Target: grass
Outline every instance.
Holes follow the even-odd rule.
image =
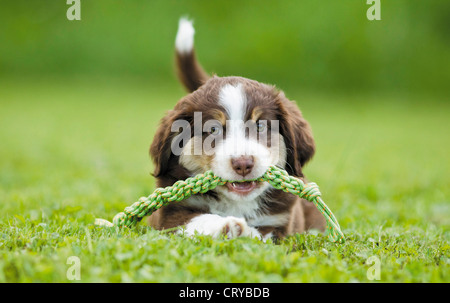
[[[448,153],[450,142],[448,135],[450,105],[442,97],[395,95],[350,95],[310,93],[286,90],[287,95],[297,101],[313,128],[317,142],[318,153],[305,170],[309,179],[319,184],[325,201],[335,214],[347,238],[343,245],[331,243],[321,234],[294,235],[278,243],[263,243],[255,239],[214,240],[203,236],[189,238],[152,230],[143,224],[134,230],[118,230],[93,226],[95,217],[110,219],[140,197],[149,195],[155,189],[147,151],[159,119],[183,94],[180,88],[166,84],[152,86],[129,80],[111,82],[97,79],[91,81],[30,79],[2,81],[4,85],[0,95],[0,258],[0,282],[67,282],[68,258],[73,255],[80,259],[82,282],[368,282],[367,273],[371,265],[366,263],[369,257],[376,256],[380,261],[380,282],[450,282],[449,258],[450,170]]]

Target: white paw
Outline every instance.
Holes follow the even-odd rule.
[[[206,215],[201,215],[194,218],[186,225],[185,234],[192,237],[196,232],[205,235],[209,235],[216,238],[226,235],[228,239],[235,238],[243,236],[254,237],[260,237],[259,233],[256,229],[249,227],[245,219],[230,216],[226,217],[222,217],[218,215],[210,214],[204,214]]]

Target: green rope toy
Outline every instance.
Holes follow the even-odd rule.
[[[161,207],[173,202],[179,202],[189,197],[193,194],[204,193],[228,182],[215,175],[211,170],[206,172],[184,180],[177,181],[171,186],[163,188],[157,188],[150,196],[141,198],[130,206],[125,208],[123,212],[117,214],[113,219],[112,223],[106,220],[100,219],[96,219],[95,224],[102,226],[120,226],[133,227],[144,217],[151,214]],[[266,181],[275,188],[294,194],[315,204],[318,209],[325,217],[327,226],[326,233],[330,241],[343,243],[345,239],[338,222],[333,214],[321,198],[321,194],[316,183],[305,183],[301,180],[295,177],[288,175],[286,171],[275,166],[270,166],[262,177],[252,180],[244,180],[247,181]]]

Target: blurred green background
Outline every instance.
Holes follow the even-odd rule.
[[[450,80],[450,2],[446,0],[381,0],[381,21],[367,21],[366,12],[369,7],[364,0],[280,1],[253,0],[240,1],[108,0],[81,0],[81,21],[67,21],[66,11],[69,7],[64,0],[31,1],[15,0],[2,0],[0,15],[0,76],[7,77],[15,76],[96,77],[128,77],[144,79],[149,83],[154,80],[173,81],[173,47],[179,16],[188,16],[194,20],[197,33],[195,42],[199,58],[207,70],[222,75],[240,75],[278,85],[283,88],[294,87],[306,90],[332,91],[341,90],[345,92],[386,90],[393,91],[448,93]]]

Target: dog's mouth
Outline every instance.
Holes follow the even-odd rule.
[[[226,185],[229,191],[232,192],[243,195],[246,195],[253,191],[254,189],[258,187],[258,182],[254,181],[246,181],[242,182],[227,182]]]

